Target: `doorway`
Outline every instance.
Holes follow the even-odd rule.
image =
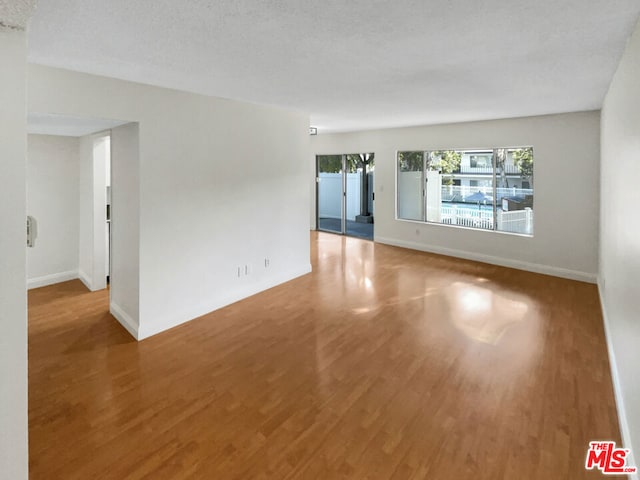
[[[374,239],[374,172],[375,166],[373,153],[358,153],[356,154],[322,155],[316,156],[316,217],[318,230],[357,237],[370,240]]]
[[[94,231],[94,241],[93,252],[95,264],[101,264],[100,266],[94,265],[94,275],[92,279],[94,289],[106,288],[110,281],[110,254],[111,180],[111,131],[96,134],[93,138],[92,152],[93,166],[93,187],[94,215],[92,220]],[[101,243],[100,239],[104,239]]]

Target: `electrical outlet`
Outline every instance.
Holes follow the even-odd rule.
[[[265,258],[264,263],[265,268],[268,268],[270,265],[270,260],[267,258]]]
[[[246,264],[244,267],[244,274],[246,275],[250,275],[252,272],[252,265],[250,264]]]
[[[238,266],[237,269],[237,273],[238,277],[241,277],[242,273],[242,270],[240,266]]]

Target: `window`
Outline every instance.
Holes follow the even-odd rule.
[[[402,219],[522,234],[533,236],[533,147],[527,146],[511,148],[502,147],[484,151],[444,150],[398,152],[397,200],[397,218]]]
[[[470,160],[470,167],[475,168],[492,168],[492,154],[472,154],[469,156]]]

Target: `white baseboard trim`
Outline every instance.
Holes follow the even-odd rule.
[[[311,265],[307,264],[302,267],[287,271],[263,281],[247,285],[242,288],[231,293],[220,296],[194,307],[173,314],[168,318],[154,317],[154,321],[152,325],[142,325],[138,332],[138,340],[142,340],[202,316],[236,302],[311,272]]]
[[[374,240],[379,243],[406,248],[465,259],[532,272],[591,283],[597,283],[597,274],[578,271],[545,265],[510,259],[472,252],[432,245],[390,238],[375,236]]]
[[[78,278],[78,270],[69,271],[52,274],[47,275],[28,279],[27,283],[28,289],[37,288],[54,284],[71,280]]]
[[[118,321],[136,340],[140,340],[138,331],[138,327],[133,319],[121,308],[115,303],[112,300],[110,303],[110,312]]]
[[[91,291],[93,291],[92,284],[87,274],[81,270],[79,270],[78,273],[78,277],[83,284]]]
[[[102,290],[107,288],[106,276],[99,282],[96,285],[85,272],[79,270],[78,277],[83,283],[90,291],[95,291]]]
[[[620,430],[624,447],[630,449],[630,454],[627,460],[627,465],[639,467],[635,461],[633,448],[631,442],[630,431],[626,413],[618,369],[610,331],[610,325],[605,304],[601,280],[599,277],[597,284],[601,307],[610,366],[612,380]],[[629,480],[640,480],[638,473],[628,475]]]

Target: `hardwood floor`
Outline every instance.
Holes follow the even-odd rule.
[[[312,233],[312,273],[143,341],[137,344],[108,312],[108,292],[89,293],[78,280],[29,292],[29,396],[31,479],[492,479],[564,479],[603,478],[599,472],[583,470],[589,440],[611,439],[620,442],[598,296],[594,285],[413,251],[327,234]]]

